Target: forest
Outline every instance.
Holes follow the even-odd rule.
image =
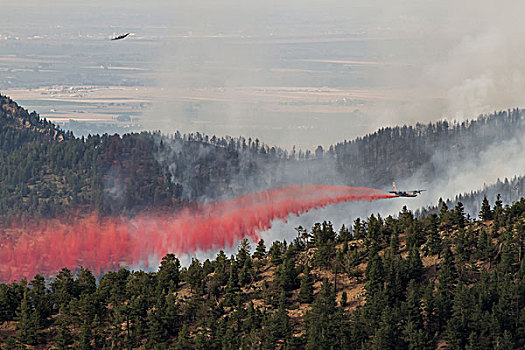
[[[288,184],[306,183],[369,186],[387,189],[393,180],[419,174],[429,181],[442,175],[443,169],[437,165],[474,158],[477,154],[499,142],[524,134],[523,112],[517,109],[481,116],[477,120],[460,123],[439,122],[422,125],[385,128],[361,138],[336,144],[325,150],[320,146],[313,152],[293,149],[289,151],[263,144],[257,139],[208,136],[199,133],[163,135],[159,132],[145,132],[120,135],[94,135],[78,138],[71,133],[63,131],[34,112],[30,113],[6,96],[0,95],[0,213],[0,221],[7,223],[11,220],[29,221],[36,218],[96,212],[100,215],[133,215],[138,212],[176,209],[204,199],[239,196],[255,189],[260,190]],[[514,191],[516,196],[520,193],[509,185],[509,189],[496,190],[504,196]],[[524,183],[519,181],[521,191]]]
[[[178,258],[172,254],[165,255],[157,272],[133,271],[124,268],[99,275],[81,267],[74,270],[63,269],[51,280],[37,274],[31,281],[24,280],[0,285],[0,337],[3,349],[346,349],[517,349],[525,347],[525,198],[505,208],[500,199],[491,205],[486,198],[482,202],[478,221],[467,218],[461,203],[450,209],[441,201],[439,213],[418,217],[405,208],[395,217],[371,216],[363,220],[357,218],[351,227],[334,228],[330,222],[319,222],[309,229],[296,227],[297,235],[293,242],[275,241],[268,248],[262,238],[254,247],[246,240],[242,241],[236,253],[230,256],[221,251],[213,260],[193,260],[188,267],[182,267]]]
[[[458,123],[450,123],[445,120],[432,123],[390,128],[383,128],[374,133],[355,140],[336,144],[333,148],[337,162],[338,171],[345,176],[349,185],[359,183],[371,186],[376,186],[389,184],[397,178],[408,178],[418,171],[422,178],[432,178],[439,177],[444,169],[437,166],[455,161],[466,161],[475,157],[479,154],[498,143],[507,140],[523,135],[525,123],[522,111],[516,109],[507,111],[495,112],[490,115],[480,116],[475,120]]]
[[[502,201],[504,203],[512,203],[522,197],[525,192],[525,183],[524,176],[516,176],[510,179],[499,180],[495,183],[490,185],[486,185],[481,189],[468,193],[458,194],[453,198],[445,199],[444,202],[447,206],[452,207],[456,205],[459,201],[463,204],[466,213],[472,217],[477,217],[477,214],[481,211],[482,198],[491,198]],[[415,211],[415,215],[421,215],[425,216],[431,213],[439,213],[439,206],[437,205],[421,208]]]
[[[80,266],[73,270],[63,269],[55,276],[40,276],[0,285],[0,342],[3,349],[321,349],[517,349],[525,347],[525,199],[519,199],[524,179],[518,176],[412,213],[405,208],[396,217],[373,215],[365,219],[356,219],[351,227],[334,228],[329,221],[320,222],[309,228],[297,227],[293,242],[275,241],[267,247],[262,239],[256,245],[244,239],[235,254],[228,256],[221,250],[213,260],[200,261],[194,258],[189,266],[182,266],[178,257],[170,253],[163,257],[158,271],[128,270],[94,272]],[[381,129],[370,135],[311,152],[270,147],[255,139],[147,132],[118,135],[91,135],[82,139],[60,129],[34,112],[30,113],[10,99],[0,95],[0,223],[4,228],[14,221],[31,222],[41,218],[87,214],[131,216],[148,211],[173,211],[209,198],[238,196],[255,188],[263,189],[291,183],[340,183],[384,187],[394,179],[427,172],[439,177],[439,156],[465,160],[507,138],[515,137],[523,132],[522,112],[516,109],[479,117],[476,121],[449,124],[445,122]],[[475,215],[466,214],[466,207],[475,208]],[[496,198],[492,206],[486,198]]]

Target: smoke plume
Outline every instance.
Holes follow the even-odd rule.
[[[274,220],[285,220],[291,214],[298,215],[312,209],[342,202],[365,200],[369,201],[396,197],[385,192],[368,188],[307,185],[289,186],[251,194],[229,201],[211,204],[192,209],[185,209],[173,215],[142,215],[132,218],[100,218],[95,215],[70,222],[55,220],[41,222],[34,228],[26,229],[15,239],[5,239],[0,244],[0,281],[13,281],[24,277],[31,278],[37,273],[51,275],[64,267],[72,269],[80,265],[99,272],[124,266],[147,266],[153,255],[157,260],[166,253],[186,254],[198,250],[202,251],[215,250],[232,246],[244,237],[255,240],[259,237],[259,233],[270,228]]]

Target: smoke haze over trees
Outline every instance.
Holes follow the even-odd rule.
[[[197,133],[188,135],[151,133],[116,135],[92,135],[85,138],[77,138],[56,128],[35,113],[30,114],[11,100],[2,96],[0,111],[0,159],[4,165],[0,171],[1,198],[0,205],[4,217],[26,215],[54,216],[65,211],[97,211],[102,214],[132,214],[144,210],[178,208],[192,202],[202,202],[213,198],[232,197],[250,192],[284,185],[306,183],[340,185],[353,185],[387,188],[395,180],[423,187],[444,182],[442,188],[430,188],[441,194],[455,176],[465,176],[459,166],[471,164],[470,173],[476,172],[477,162],[487,166],[499,158],[505,158],[505,153],[493,155],[506,141],[507,156],[513,156],[522,149],[525,125],[521,111],[517,109],[481,116],[477,120],[454,124],[443,122],[381,129],[376,132],[354,140],[341,142],[326,149],[319,147],[315,150],[285,150],[267,145],[256,139],[207,136]],[[514,157],[508,177],[523,174],[523,157]],[[480,187],[461,190],[476,190]],[[477,174],[481,178],[488,174]]]

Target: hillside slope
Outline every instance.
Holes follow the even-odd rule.
[[[252,254],[247,241],[242,242],[236,256],[227,257],[221,251],[213,261],[193,261],[189,267],[181,269],[178,259],[170,254],[165,256],[157,273],[124,270],[106,273],[98,282],[90,271],[80,268],[74,273],[64,268],[48,287],[43,277],[37,275],[33,281],[0,285],[0,336],[7,350],[26,343],[32,349],[57,348],[100,349],[104,348],[177,349],[404,349],[519,349],[525,346],[525,198],[510,207],[482,205],[482,221],[468,222],[461,204],[450,210],[443,206],[439,214],[416,219],[411,212],[403,209],[398,218],[370,217],[365,221],[356,220],[351,231],[343,226],[337,234],[330,223],[315,224],[310,231],[297,227],[298,236],[292,243],[274,242],[267,253],[262,240]]]
[[[405,179],[417,174],[429,183],[443,175],[452,162],[460,163],[476,158],[479,153],[500,143],[523,135],[525,126],[521,110],[505,111],[460,124],[440,122],[434,124],[386,128],[356,140],[339,143],[326,151],[319,147],[315,152],[296,150],[288,151],[266,145],[255,139],[208,136],[197,133],[188,135],[175,134],[169,136],[148,132],[120,135],[96,135],[79,139],[59,129],[34,113],[29,113],[7,97],[0,95],[0,175],[0,218],[4,221],[15,218],[25,220],[38,217],[97,212],[102,215],[133,215],[137,212],[151,210],[172,210],[192,202],[221,197],[234,197],[251,191],[291,184],[303,183],[369,186],[385,188],[395,179]]]
[[[55,127],[55,125],[44,119],[41,119],[36,112],[28,113],[28,111],[9,98],[4,96],[0,95],[0,136],[0,151],[7,152],[17,149],[26,143],[37,142],[48,142],[54,140],[59,142],[71,137],[72,135],[64,132]]]

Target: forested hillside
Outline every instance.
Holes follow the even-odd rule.
[[[356,220],[352,228],[343,227],[337,232],[329,222],[315,224],[310,230],[297,227],[297,238],[290,243],[277,241],[267,248],[261,239],[253,253],[247,241],[242,242],[237,253],[229,257],[221,251],[214,260],[199,261],[194,259],[189,267],[181,268],[178,258],[171,254],[164,256],[158,272],[131,271],[124,269],[107,273],[98,281],[91,271],[80,268],[75,271],[63,269],[50,284],[38,274],[33,280],[0,285],[0,337],[3,349],[33,348],[82,349],[441,349],[519,349],[525,346],[525,199],[504,208],[498,202],[493,208],[484,201],[480,215],[483,221],[471,222],[466,218],[461,202],[454,208],[440,207],[440,213],[418,218],[404,208],[398,218],[370,216],[367,220]]]
[[[422,178],[431,179],[438,177],[446,169],[446,165],[456,161],[466,161],[476,157],[485,150],[501,142],[522,136],[525,131],[525,122],[522,111],[515,109],[480,117],[476,120],[452,124],[445,121],[433,123],[381,129],[374,133],[352,141],[339,143],[332,148],[337,160],[337,169],[345,178],[347,184],[360,184],[372,186],[383,186],[391,183],[397,179],[408,178],[418,172]]]
[[[320,146],[314,152],[298,150],[288,151],[266,145],[257,140],[226,137],[221,138],[199,134],[182,135],[178,133],[171,135],[147,132],[119,135],[96,135],[81,139],[59,129],[35,113],[29,113],[7,97],[0,95],[0,217],[4,220],[23,217],[29,218],[54,216],[58,213],[78,213],[95,211],[103,215],[132,215],[139,211],[173,209],[194,201],[224,196],[237,196],[255,189],[259,190],[287,184],[305,183],[357,185],[385,188],[395,179],[404,178],[417,174],[429,182],[440,176],[450,162],[471,159],[484,150],[500,142],[523,134],[525,124],[520,110],[505,111],[460,124],[440,122],[434,124],[385,128],[364,137],[332,146],[326,151]]]
[[[75,138],[72,134],[63,132],[48,121],[40,119],[36,113],[30,114],[7,97],[0,96],[0,184],[0,215],[3,219],[25,217],[33,219],[37,216],[54,216],[58,213],[97,211],[102,214],[132,214],[137,211],[172,208],[205,195],[225,195],[229,182],[241,171],[238,166],[239,152],[225,139],[202,139],[200,135],[164,137],[156,133],[147,133],[119,135],[96,135],[85,138]],[[278,156],[265,154],[265,149],[259,150],[259,141],[252,143],[250,139],[246,152],[260,153],[265,158]],[[255,163],[245,162],[246,175],[257,171]],[[170,163],[158,159],[161,155],[169,156]]]
[[[458,194],[455,198],[445,199],[444,202],[448,207],[453,207],[459,202],[463,203],[466,213],[475,218],[481,209],[481,204],[483,199],[486,198],[491,202],[499,201],[502,205],[506,203],[508,204],[512,203],[525,194],[525,176],[517,176],[511,179],[504,179],[504,181],[499,180],[494,184],[486,186],[482,189],[468,193]],[[415,213],[418,215],[427,215],[430,213],[439,213],[439,206],[430,206],[432,207],[422,208]]]

